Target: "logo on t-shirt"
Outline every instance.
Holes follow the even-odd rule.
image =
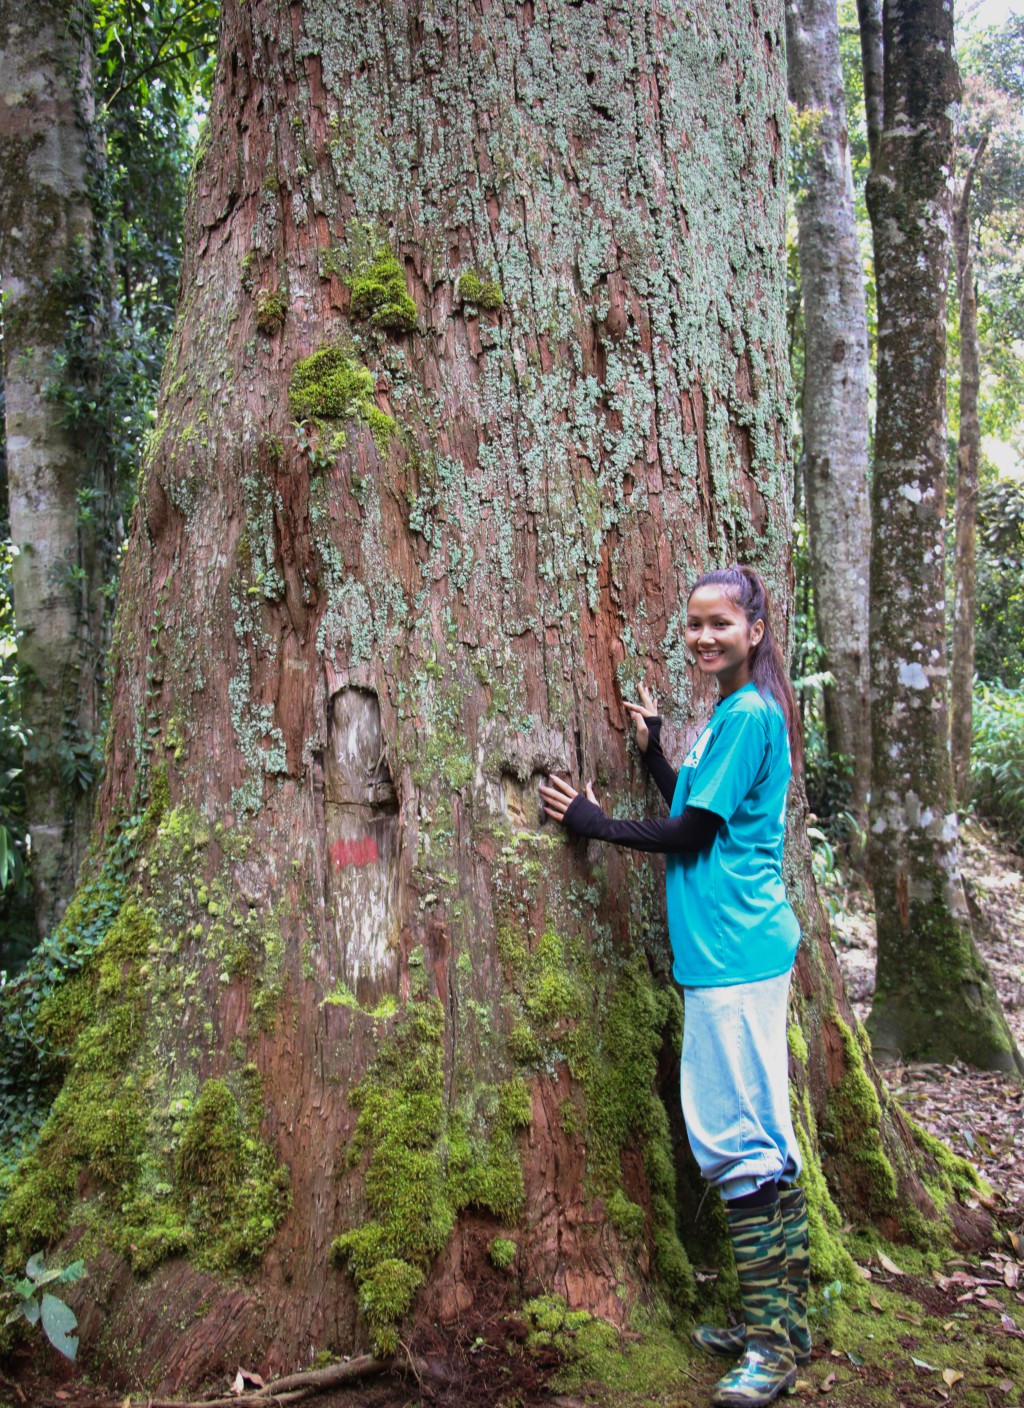
[[[686,768],[696,768],[713,734],[709,726],[698,738],[689,752],[683,760],[682,766]]]

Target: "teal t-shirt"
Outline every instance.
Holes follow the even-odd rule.
[[[667,908],[676,982],[689,987],[727,986],[779,976],[791,969],[800,937],[800,926],[787,900],[782,875],[786,799],[792,768],[784,714],[773,699],[763,697],[751,682],[723,699],[681,765],[670,814],[679,817],[687,805],[708,809],[725,820],[710,848],[698,853],[668,855],[666,866]]]

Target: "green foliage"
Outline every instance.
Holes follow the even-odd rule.
[[[979,493],[976,578],[975,668],[981,680],[1015,685],[1024,681],[1024,484],[1007,478],[983,486]]]
[[[79,1338],[73,1333],[77,1327],[77,1318],[69,1306],[49,1288],[76,1283],[86,1275],[84,1262],[79,1260],[63,1268],[46,1268],[42,1253],[28,1258],[22,1278],[4,1275],[0,1298],[0,1302],[14,1303],[5,1320],[6,1327],[23,1321],[32,1326],[39,1324],[52,1345],[70,1360],[75,1360]]]
[[[25,814],[25,795],[22,763],[29,736],[22,717],[22,692],[16,668],[17,636],[11,597],[10,578],[12,547],[5,538],[0,543],[0,936],[0,973],[13,974],[24,964],[35,941],[33,909],[27,862],[27,834]]]
[[[978,683],[975,688],[973,702],[972,775],[975,804],[981,812],[1000,827],[1019,845],[1024,843],[1024,684],[1012,689]]]
[[[1024,148],[1024,16],[1012,15],[1000,26],[991,26],[965,36],[958,55],[964,75],[964,96],[958,127],[958,176],[961,181],[984,133],[989,141],[976,174],[971,200],[972,235],[977,278],[979,338],[983,371],[979,402],[982,432],[1010,442],[1021,430],[1024,392]]]
[[[390,247],[385,244],[377,248],[368,267],[364,267],[351,283],[351,312],[354,317],[368,318],[373,326],[397,333],[415,331],[418,309],[408,292],[402,268]]]

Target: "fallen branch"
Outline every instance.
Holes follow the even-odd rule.
[[[324,1368],[285,1376],[272,1382],[257,1390],[241,1394],[230,1394],[196,1400],[146,1398],[134,1408],[229,1408],[266,1408],[270,1405],[285,1405],[311,1399],[329,1389],[335,1388],[400,1367],[405,1361],[362,1356],[356,1359],[330,1365]],[[118,1408],[132,1399],[119,1399]]]

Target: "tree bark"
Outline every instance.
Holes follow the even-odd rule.
[[[954,210],[953,229],[959,321],[960,369],[953,611],[950,742],[955,791],[959,806],[965,807],[971,799],[972,709],[974,668],[974,639],[976,604],[976,548],[980,450],[981,437],[978,404],[980,381],[980,358],[976,290],[971,234],[970,201],[974,178],[987,147],[988,133],[982,135],[968,168]]]
[[[952,118],[961,88],[953,51],[953,13],[945,0],[927,0],[916,5],[885,4],[885,126],[868,183],[878,294],[878,403],[872,495],[871,647],[874,780],[869,863],[876,904],[878,943],[876,990],[869,1028],[876,1054],[926,1059],[962,1058],[982,1067],[1014,1070],[1020,1059],[974,941],[961,880],[958,826],[949,749],[944,574],[946,451],[945,388],[945,318],[951,211]]]
[[[40,936],[52,929],[71,895],[88,838],[94,794],[61,776],[62,749],[95,737],[101,716],[100,639],[102,563],[98,542],[80,515],[79,491],[95,488],[82,438],[65,423],[49,389],[61,378],[58,363],[70,319],[87,318],[82,280],[94,253],[95,226],[89,190],[89,171],[96,158],[89,125],[91,104],[90,19],[77,6],[49,0],[30,8],[0,0],[0,138],[3,148],[0,182],[0,286],[5,291],[4,334],[9,521],[16,557],[11,572],[19,641],[18,662],[25,684],[24,709],[34,731],[24,764],[37,926]]]
[[[661,5],[317,4],[227,0],[217,81],[190,200],[182,298],[121,585],[108,752],[95,865],[61,941],[78,954],[107,906],[117,911],[92,959],[43,1006],[38,1025],[62,1059],[63,1088],[0,1213],[8,1260],[78,1229],[90,1259],[89,1297],[77,1299],[85,1355],[98,1372],[131,1381],[142,1345],[151,1382],[173,1391],[245,1362],[266,1374],[303,1363],[310,1348],[393,1347],[401,1323],[466,1327],[481,1307],[545,1290],[618,1325],[660,1296],[684,1310],[696,1298],[691,1255],[719,1254],[678,1122],[679,1002],[670,988],[660,870],[635,856],[585,847],[538,823],[537,781],[554,770],[595,780],[608,804],[626,815],[653,805],[619,695],[644,676],[665,702],[667,748],[683,748],[712,704],[682,647],[686,589],[699,569],[740,556],[765,571],[785,617],[790,596],[782,13],[756,4],[707,4],[695,16]],[[808,935],[794,987],[793,1069],[808,1154],[844,1201],[899,1237],[935,1215],[906,1124],[873,1083],[814,895],[798,796],[788,878]],[[817,1275],[850,1275],[837,1208],[815,1182],[812,1251]]]
[[[870,536],[868,485],[868,347],[864,283],[857,230],[835,0],[791,0],[786,9],[789,95],[801,116],[807,174],[797,201],[798,236],[805,317],[805,365],[802,404],[802,442],[816,626],[834,682],[824,693],[829,752],[847,759],[851,769],[850,810],[864,823],[871,768],[868,643]]]

